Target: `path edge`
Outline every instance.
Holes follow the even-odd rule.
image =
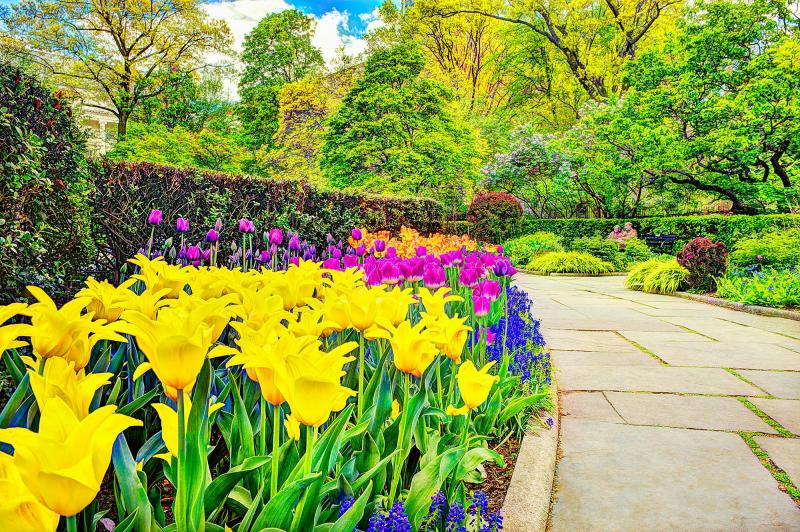
[[[790,310],[754,305],[749,305],[719,298],[715,297],[678,291],[674,295],[686,299],[744,312],[764,316],[782,318],[800,321],[800,312],[790,311]]]
[[[553,426],[549,428],[543,427],[535,432],[528,431],[522,441],[512,477],[501,511],[503,518],[503,531],[508,532],[538,532],[547,530],[555,472],[560,422],[557,383],[553,378],[549,391],[554,410],[550,414],[553,419]]]

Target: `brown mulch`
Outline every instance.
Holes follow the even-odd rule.
[[[521,441],[515,438],[510,438],[498,447],[489,446],[504,457],[505,463],[505,467],[498,466],[493,462],[486,462],[484,465],[486,473],[486,477],[483,483],[479,484],[466,484],[468,492],[475,490],[483,490],[487,495],[490,511],[499,511],[502,506],[511,480],[519,450]]]

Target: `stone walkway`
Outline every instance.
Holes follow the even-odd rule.
[[[800,489],[800,322],[752,315],[668,296],[646,294],[624,289],[624,277],[544,277],[518,274],[516,284],[530,292],[555,364],[562,418],[559,456],[551,517],[552,530],[564,530],[800,530],[800,506],[786,492],[786,475]]]

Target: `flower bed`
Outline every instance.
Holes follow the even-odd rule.
[[[63,515],[67,530],[91,529],[98,520],[112,517],[118,530],[331,530],[500,530],[502,518],[488,508],[486,494],[466,488],[483,480],[483,462],[504,463],[493,447],[526,431],[531,412],[545,403],[551,368],[525,293],[509,285],[513,270],[507,258],[484,251],[449,250],[438,256],[420,252],[404,259],[372,245],[362,256],[355,253],[363,236],[353,232],[354,252],[316,262],[291,254],[285,271],[248,253],[250,227],[245,223],[238,268],[169,264],[161,257],[136,256],[133,275],[116,286],[90,279],[76,297],[58,308],[41,289],[29,288],[38,302],[0,307],[0,350],[14,389],[0,413],[0,441],[5,444],[0,455],[0,474],[12,501],[2,519],[9,528],[54,530]],[[202,260],[175,255],[175,262]]]

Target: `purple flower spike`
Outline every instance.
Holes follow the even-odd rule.
[[[149,214],[147,221],[148,225],[156,226],[161,224],[163,220],[163,214],[161,210],[157,209],[153,209]]]

